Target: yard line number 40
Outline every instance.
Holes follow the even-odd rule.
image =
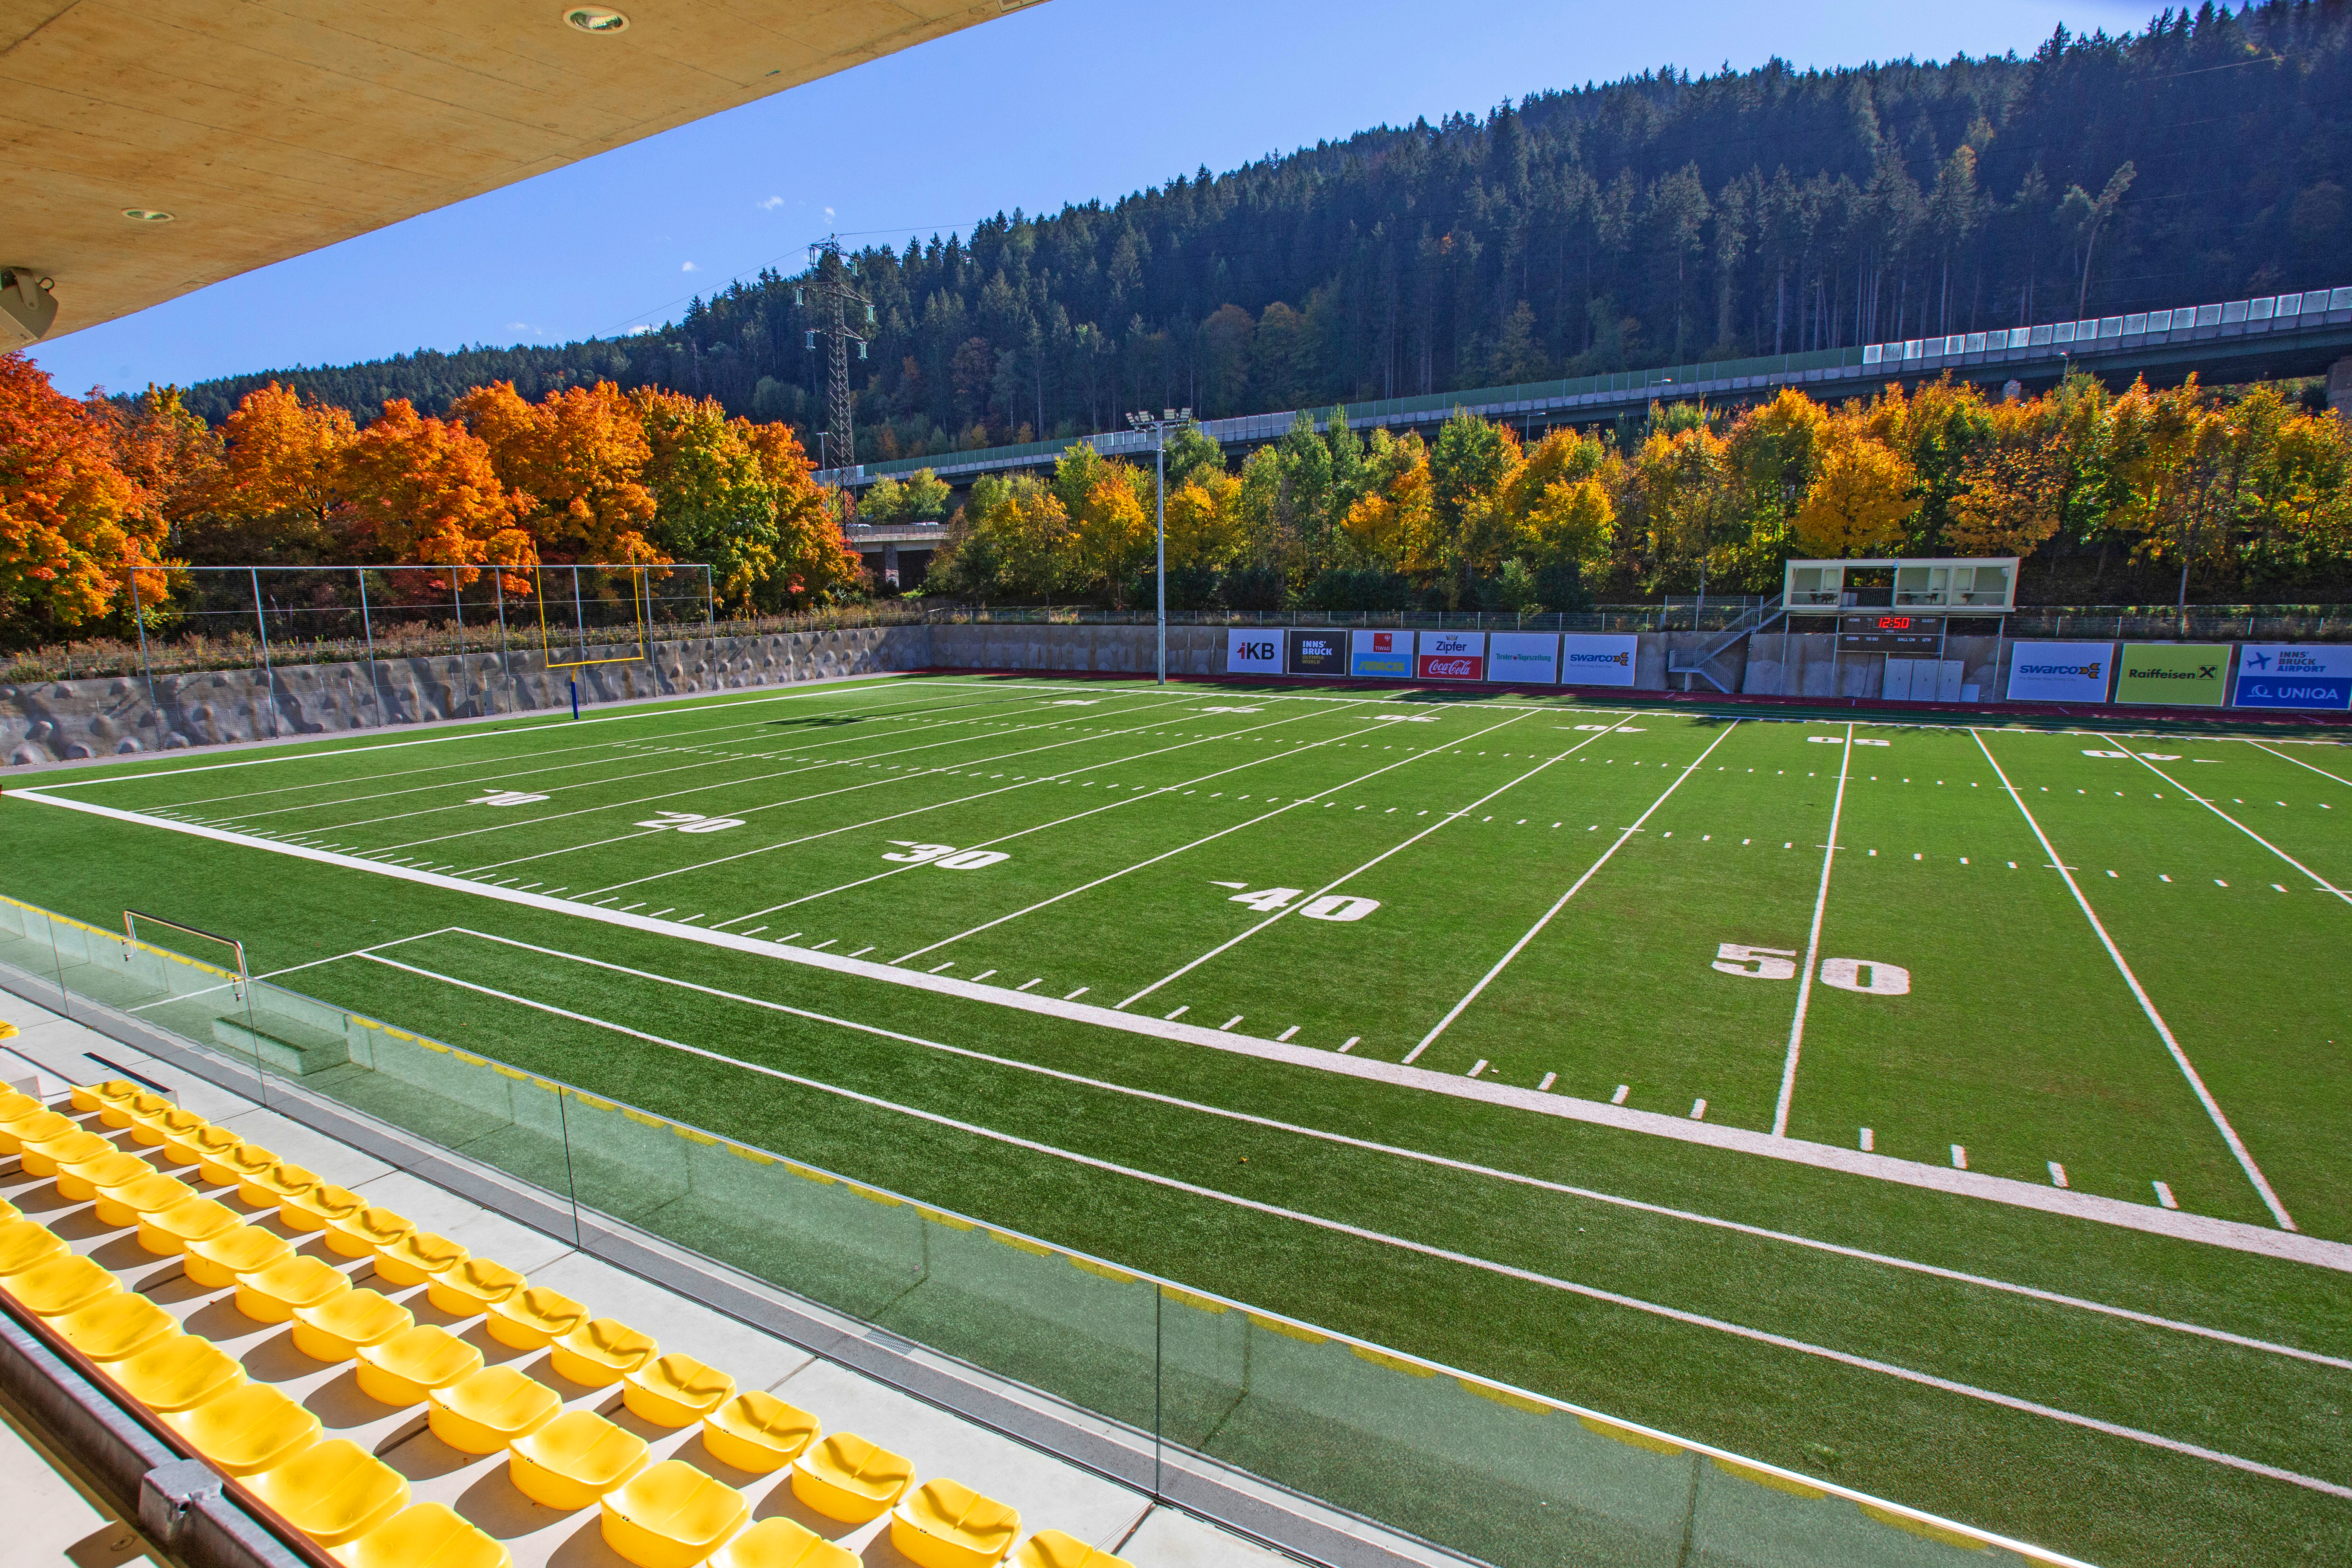
[[[1380,900],[1352,896],[1328,894],[1311,899],[1296,910],[1302,918],[1322,921],[1347,922],[1361,920],[1380,907]],[[1246,889],[1233,895],[1230,900],[1261,912],[1273,913],[1289,909],[1306,890],[1294,888],[1273,887],[1247,891],[1245,883],[1219,882],[1213,885]]]
[[[1826,985],[1864,994],[1903,995],[1910,992],[1910,973],[1906,968],[1873,960],[1832,957],[1822,960],[1819,979]],[[1710,968],[1727,974],[1768,980],[1793,979],[1798,973],[1794,950],[1781,950],[1726,942],[1721,943]]]

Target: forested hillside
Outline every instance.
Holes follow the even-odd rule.
[[[2160,307],[2352,281],[2352,8],[2342,0],[2273,0],[2242,10],[2166,11],[2136,36],[2054,37],[2033,56],[1801,72],[1781,64],[1698,79],[1671,68],[1611,84],[1542,94],[1486,114],[1370,131],[1218,175],[1206,170],[1123,199],[992,219],[969,235],[856,252],[854,270],[878,311],[868,358],[853,362],[862,459],[1107,428],[1129,407],[1187,403],[1208,416]],[[730,412],[810,428],[823,367],[789,279],[766,274],[700,301],[659,331],[620,342],[414,355],[348,368],[269,374],[365,419],[389,396],[436,412],[467,387],[507,378],[528,398],[602,377],[717,397]],[[192,388],[188,406],[216,422],[268,374]]]

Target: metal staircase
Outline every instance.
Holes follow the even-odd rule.
[[[1681,675],[1685,678],[1685,691],[1694,689],[1691,678],[1705,679],[1719,692],[1728,695],[1731,689],[1706,668],[1739,641],[1760,631],[1784,613],[1783,595],[1774,595],[1748,611],[1695,654],[1689,663],[1677,663],[1675,652],[1670,648],[1667,655],[1667,676]]]

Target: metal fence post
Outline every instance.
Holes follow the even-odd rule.
[[[463,642],[462,602],[457,566],[453,565],[450,569],[455,619],[453,636],[457,680],[461,684],[467,679],[468,673]],[[458,716],[453,713],[445,716],[454,718]]]
[[[134,623],[137,626],[142,667],[152,710],[160,712],[155,691],[143,624],[143,611],[137,579],[137,563],[134,556],[130,574],[130,584],[134,603]]]
[[[515,684],[512,668],[510,646],[503,614],[503,567],[493,568],[496,612],[499,634],[502,669],[508,683],[508,712],[515,712]]]
[[[372,634],[372,624],[364,581],[364,567],[358,567],[354,569],[360,593],[363,635],[366,644],[371,677],[371,690],[377,708],[379,727],[388,727],[389,720],[383,699]]]
[[[250,572],[265,673],[265,683],[269,704],[273,739],[280,735],[279,718],[274,683],[274,674],[270,665],[265,617],[258,584],[257,567],[250,567]]]

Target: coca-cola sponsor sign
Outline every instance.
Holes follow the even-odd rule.
[[[1486,679],[1486,634],[1446,631],[1419,633],[1417,676],[1427,680],[1475,681]]]

